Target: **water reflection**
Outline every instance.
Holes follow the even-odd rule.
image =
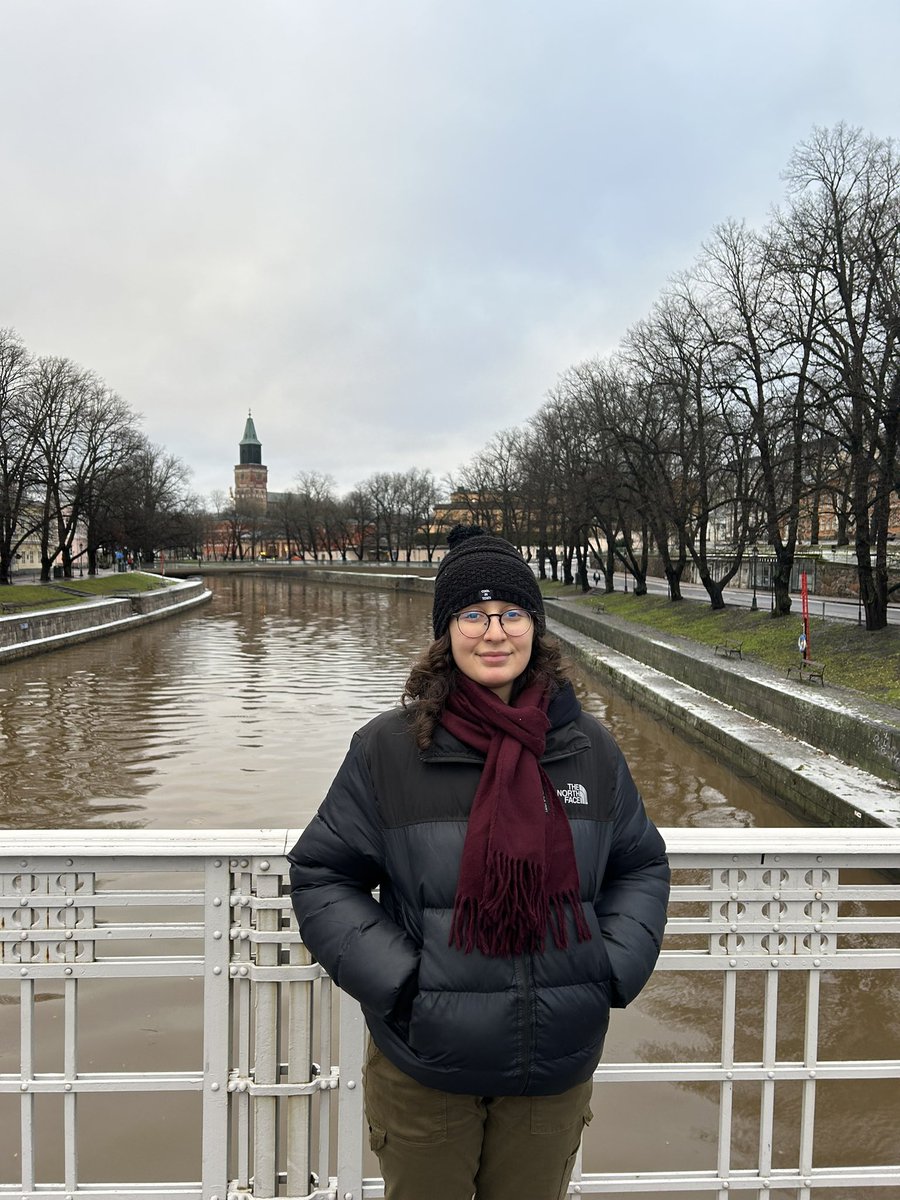
[[[154,826],[248,827],[303,824],[314,811],[356,727],[397,700],[410,663],[428,636],[429,608],[423,598],[310,586],[301,581],[240,578],[213,581],[214,601],[204,609],[123,635],[6,666],[0,676],[0,823],[8,827]]]

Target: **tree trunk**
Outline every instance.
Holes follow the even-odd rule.
[[[564,586],[571,586],[574,582],[571,566],[572,550],[571,545],[563,543],[563,581]]]
[[[881,630],[887,626],[887,603],[888,597],[887,572],[873,568],[870,547],[867,539],[857,536],[856,550],[860,595],[865,615],[865,622],[867,631]]]
[[[649,558],[650,534],[648,523],[643,520],[641,530],[641,551],[639,560],[635,561],[634,582],[634,595],[643,596],[647,594],[647,577]]]
[[[886,571],[878,572],[873,565],[869,526],[869,513],[868,509],[869,489],[872,467],[861,454],[859,463],[855,464],[853,486],[853,512],[856,530],[855,546],[857,562],[860,595],[864,611],[867,631],[875,631],[886,627],[888,623],[887,600],[887,582]]]
[[[788,555],[781,551],[776,550],[776,556],[773,568],[773,598],[772,617],[784,617],[790,615],[792,604],[790,593],[790,586],[793,564],[793,554]]]
[[[726,607],[723,595],[723,588],[721,584],[714,579],[707,569],[704,568],[700,575],[701,581],[706,589],[710,599],[711,608],[715,611],[723,610]]]
[[[683,595],[680,588],[681,580],[681,571],[677,569],[670,560],[664,564],[664,568],[669,590],[669,599],[673,602],[683,600]]]
[[[590,586],[588,578],[588,548],[579,542],[576,546],[576,557],[578,565],[578,582],[582,592],[586,593],[590,590]]]
[[[681,580],[686,563],[686,559],[682,553],[677,562],[672,560],[667,547],[661,547],[660,551],[669,590],[669,600],[674,601],[681,601],[683,597],[681,590]]]

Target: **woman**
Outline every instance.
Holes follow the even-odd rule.
[[[591,1079],[602,1049],[611,1006],[625,1006],[640,992],[655,965],[664,926],[669,874],[663,841],[646,814],[621,753],[609,733],[581,708],[562,669],[558,648],[546,638],[543,600],[533,573],[510,542],[458,525],[436,575],[433,610],[434,641],[410,673],[401,708],[381,715],[359,731],[321,808],[290,854],[293,901],[304,941],[338,985],[360,1001],[371,1036],[365,1072],[366,1114],[389,1200],[536,1200],[564,1196],[584,1126],[590,1118]]]

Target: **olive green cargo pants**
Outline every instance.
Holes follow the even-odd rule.
[[[365,1103],[371,1146],[378,1158],[385,1181],[385,1200],[478,1200],[561,1200],[565,1195],[585,1123],[590,1121],[591,1081],[554,1097],[481,1097],[448,1093],[422,1086],[393,1065],[370,1040],[364,1075]]]

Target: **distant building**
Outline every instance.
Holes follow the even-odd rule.
[[[244,433],[239,445],[239,462],[234,468],[234,485],[233,494],[236,505],[244,511],[264,514],[268,506],[268,495],[267,488],[268,468],[262,462],[262,445],[256,434],[252,414],[248,412]]]
[[[251,412],[248,412],[243,436],[239,444],[239,463],[235,465],[233,495],[235,506],[243,512],[266,515],[270,508],[281,500],[284,493],[268,492],[268,467],[262,463],[262,444],[257,435]]]
[[[40,529],[41,513],[38,505],[27,505],[22,515],[22,525],[33,523],[34,528],[19,545],[14,557],[14,571],[38,572],[42,565],[42,550]],[[75,527],[70,549],[75,572],[83,574],[87,562],[87,532],[83,522],[79,520]],[[54,560],[54,567],[62,566],[61,556]]]
[[[257,434],[251,412],[248,412],[243,435],[239,443],[239,461],[234,467],[234,484],[230,490],[231,506],[208,531],[204,539],[203,552],[208,559],[276,559],[289,557],[290,547],[277,508],[285,503],[286,493],[268,491],[268,469],[262,460],[262,444]]]

